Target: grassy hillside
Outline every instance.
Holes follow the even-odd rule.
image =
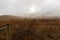
[[[3,15],[5,16],[0,16],[0,28],[8,27],[5,29],[0,31],[0,39],[3,40],[60,40],[60,19],[42,19],[38,18],[38,19],[27,18],[15,17],[17,16]],[[9,26],[6,25],[9,24]]]

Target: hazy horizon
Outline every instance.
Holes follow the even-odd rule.
[[[48,16],[46,17],[50,16],[54,17],[52,16],[56,16],[60,17],[60,0],[0,0],[0,15],[11,15],[24,16],[22,15],[27,16],[31,15],[36,16],[43,16],[41,17],[46,16]]]

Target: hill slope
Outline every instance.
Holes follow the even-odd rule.
[[[8,15],[3,15],[5,16],[0,16],[0,28],[9,27],[5,29],[0,31],[0,39],[4,40],[8,40],[6,39],[11,40],[60,40],[60,19],[56,19],[52,18],[53,19],[49,18],[51,19],[42,19],[38,18],[38,19],[33,18],[35,19],[31,18],[26,18],[14,16]],[[6,25],[9,24],[8,26]]]

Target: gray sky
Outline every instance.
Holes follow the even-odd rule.
[[[6,14],[11,15],[16,15],[21,16],[34,15],[38,15],[36,16],[40,15],[38,16],[44,16],[42,15],[47,16],[59,16],[60,18],[60,0],[0,0],[0,15],[8,15]]]

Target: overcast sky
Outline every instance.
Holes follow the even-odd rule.
[[[37,15],[42,16],[40,15],[49,16],[60,16],[60,0],[0,0],[0,15],[8,15],[6,14],[13,15],[20,15],[18,16],[24,15],[28,15],[32,14],[33,15]]]

